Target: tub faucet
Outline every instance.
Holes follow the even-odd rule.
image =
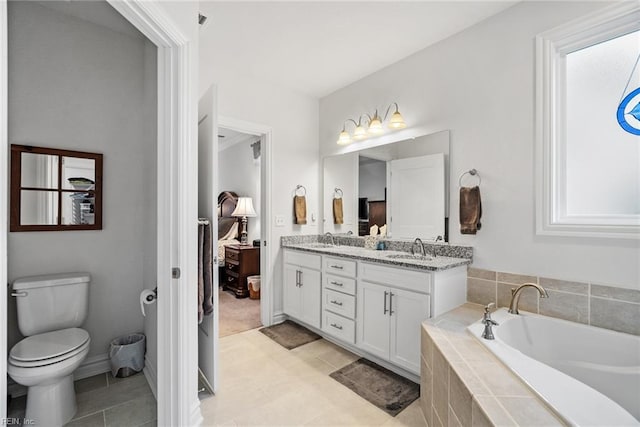
[[[325,237],[329,237],[329,238],[331,245],[335,245],[334,238],[333,234],[330,232],[326,232],[325,235]]]
[[[540,298],[548,298],[548,294],[546,290],[541,286],[537,284],[531,283],[525,283],[516,288],[512,289],[512,296],[508,312],[512,314],[519,314],[518,307],[520,296],[523,290],[528,287],[533,287],[539,292]]]
[[[414,256],[416,254],[415,249],[416,245],[418,245],[420,249],[419,251],[422,257],[426,257],[426,254],[424,246],[422,241],[420,238],[416,238],[413,243],[411,247],[411,252]]]
[[[498,326],[499,324],[491,318],[490,310],[495,304],[490,302],[484,309],[484,313],[483,317],[482,322],[485,326],[481,337],[488,340],[494,340],[495,338],[492,329],[493,326]]]

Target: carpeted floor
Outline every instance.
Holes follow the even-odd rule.
[[[376,406],[393,416],[395,416],[408,406],[420,396],[420,386],[415,383],[380,366],[366,359],[362,358],[330,374],[330,376]]]
[[[254,300],[247,298],[236,299],[232,293],[219,290],[219,337],[223,337],[259,327],[262,326],[260,319],[260,300]]]

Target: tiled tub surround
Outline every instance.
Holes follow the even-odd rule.
[[[540,299],[535,289],[525,289],[520,299],[520,309],[534,313],[632,334],[640,336],[640,291],[596,284],[566,281],[548,278],[493,271],[469,267],[467,275],[467,301],[484,305],[493,302],[498,307],[508,307],[511,299],[511,289],[527,282],[537,283],[547,290],[550,298]]]
[[[517,377],[466,330],[467,326],[475,322],[482,317],[482,305],[467,303],[439,317],[425,321],[422,326],[421,351],[421,408],[429,425],[433,427],[454,426],[553,426],[564,425],[562,421]]]
[[[285,236],[281,238],[281,247],[289,248],[326,255],[333,255],[358,260],[370,261],[402,267],[439,271],[471,263],[473,248],[465,246],[454,246],[447,244],[436,244],[424,243],[425,254],[432,254],[434,250],[437,256],[431,259],[405,259],[391,258],[390,256],[407,254],[411,252],[412,243],[404,241],[384,240],[386,246],[385,250],[364,249],[364,239],[356,237],[342,236],[333,236],[335,245],[328,247],[315,246],[318,244],[330,244],[330,238],[326,236],[312,235],[308,236]]]

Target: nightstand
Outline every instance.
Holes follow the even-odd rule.
[[[260,275],[260,248],[251,246],[239,245],[229,245],[225,247],[225,280],[223,289],[233,291],[237,298],[244,298],[249,296],[249,292],[247,284],[247,277],[253,275]]]

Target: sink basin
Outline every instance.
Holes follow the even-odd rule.
[[[405,254],[391,254],[387,255],[387,258],[394,259],[398,259],[417,260],[426,261],[431,260],[434,258],[428,255],[424,256],[416,254],[411,254],[407,253]]]
[[[334,248],[337,246],[335,245],[324,243],[309,243],[304,245],[310,248]]]

